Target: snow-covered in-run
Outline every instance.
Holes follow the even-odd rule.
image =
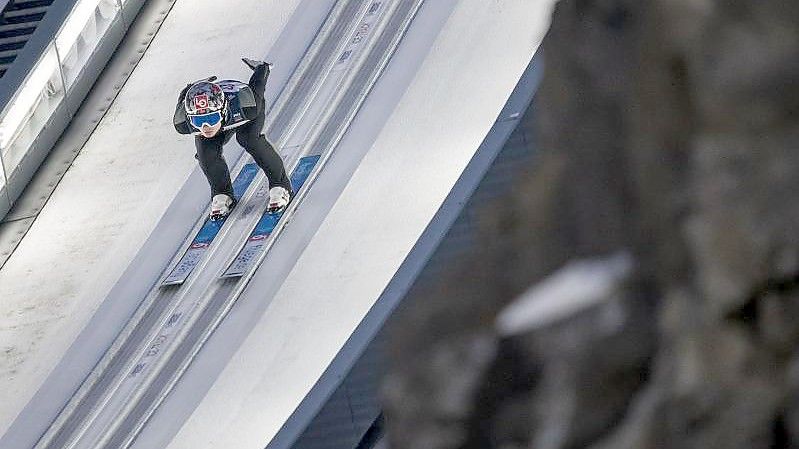
[[[96,447],[249,448],[282,447],[302,425],[295,413],[386,289],[493,126],[544,34],[553,1],[403,0],[242,0],[227,8],[208,0],[178,0],[153,43],[25,239],[0,273],[0,297],[3,391],[0,395],[0,447]],[[239,56],[264,58],[277,64],[267,87],[267,101],[273,104],[266,127],[291,170],[315,158],[302,190],[279,223],[273,223],[252,264],[238,268],[238,254],[258,226],[266,184],[260,172],[217,237],[181,286],[160,286],[201,225],[208,199],[207,185],[195,164],[192,142],[175,134],[170,123],[176,93],[185,82],[212,74],[245,79],[249,70],[237,61]],[[232,142],[225,156],[238,170],[249,161]]]
[[[263,268],[255,275],[225,323],[164,407],[162,415],[190,413],[189,418],[169,440],[169,448],[259,447],[279,434],[288,420],[381,295],[482,142],[522,74],[546,29],[551,2],[508,1],[504,2],[458,1],[434,32],[428,22],[445,2],[429,2],[424,5],[405,40],[340,146],[361,149],[366,153],[351,173],[337,152],[315,187],[267,260],[264,267],[277,260],[283,250],[313,217],[307,211],[327,203],[326,195],[337,188],[335,176],[346,172],[348,180],[285,279]],[[231,355],[224,354],[224,347],[239,348]],[[160,426],[170,427],[166,420],[157,420]]]
[[[85,367],[85,363],[58,364],[97,311],[178,194],[183,198],[173,211],[177,228],[171,237],[178,246],[209,200],[207,186],[197,169],[192,139],[180,138],[170,124],[178,91],[186,82],[216,73],[246,79],[251,71],[238,61],[240,56],[263,57],[269,53],[302,2],[298,0],[238,0],[235,7],[220,8],[218,1],[179,1],[173,6],[155,38],[109,110],[10,259],[0,271],[0,378],[0,434],[5,438],[11,425],[49,376],[62,379]],[[293,69],[291,63],[305,48],[284,48],[277,55],[287,59],[272,75],[266,97],[273,99]],[[119,328],[119,322],[109,318],[108,329],[95,329],[94,338],[105,347]],[[228,144],[228,160],[242,150]],[[314,27],[294,33],[314,34]],[[123,307],[114,314],[131,314]],[[210,8],[214,14],[197,14]],[[49,397],[52,402],[60,402],[59,397]]]

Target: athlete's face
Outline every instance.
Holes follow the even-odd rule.
[[[220,130],[222,126],[221,122],[214,125],[203,124],[200,130],[201,135],[206,138],[211,138],[215,136]]]

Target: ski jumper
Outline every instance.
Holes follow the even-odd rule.
[[[233,190],[228,166],[223,156],[223,146],[235,133],[237,142],[250,154],[258,165],[265,173],[269,181],[270,188],[280,186],[292,193],[292,188],[281,158],[262,132],[265,119],[265,102],[264,95],[268,74],[268,64],[262,64],[256,68],[247,84],[232,80],[217,81],[227,97],[228,107],[223,119],[223,127],[218,134],[211,138],[206,138],[201,135],[195,135],[196,157],[210,185],[212,197],[218,194],[225,194],[233,198]],[[176,112],[175,126],[178,132],[185,134],[197,131],[178,122],[182,111],[185,91],[180,96]],[[250,118],[253,108],[247,108],[254,99],[255,106],[254,117]],[[251,91],[252,95],[248,97],[247,91]]]

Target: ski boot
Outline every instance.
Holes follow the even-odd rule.
[[[269,200],[267,208],[267,213],[277,213],[283,211],[290,201],[292,196],[292,195],[286,188],[279,186],[274,186],[269,191]]]
[[[222,219],[228,216],[237,203],[235,199],[226,194],[218,194],[213,197],[209,216],[210,220],[214,221]]]

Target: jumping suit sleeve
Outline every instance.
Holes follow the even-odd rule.
[[[181,91],[178,97],[177,103],[173,119],[173,124],[177,132],[181,134],[190,134],[194,131],[189,124],[186,115],[183,104],[187,90],[191,87],[192,84],[187,84]]]
[[[263,97],[268,77],[270,73],[270,65],[267,63],[263,63],[255,68],[253,73],[250,78],[248,84],[257,96]]]

